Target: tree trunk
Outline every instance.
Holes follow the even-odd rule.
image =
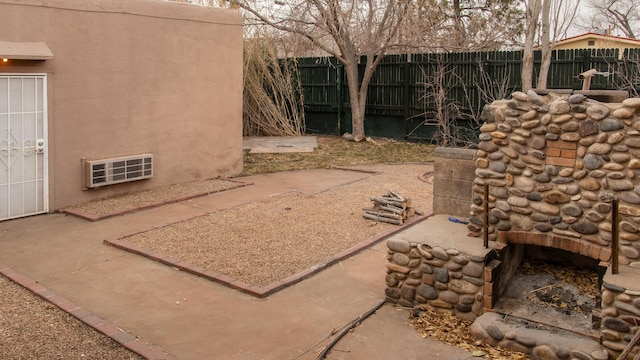
[[[541,17],[542,25],[541,45],[542,55],[542,60],[536,88],[539,89],[547,89],[547,81],[550,63],[551,61],[551,55],[552,49],[550,39],[550,20],[551,0],[541,0],[543,1]]]
[[[352,133],[356,143],[366,138],[364,126],[364,106],[366,105],[360,97],[360,84],[358,70],[358,65],[356,61],[352,63],[345,63],[344,66],[348,84],[351,112]]]
[[[541,0],[528,0],[526,8],[526,21],[525,38],[523,54],[523,59],[521,79],[522,85],[522,91],[525,92],[532,89],[533,73],[533,48],[537,26],[537,20],[540,14],[541,8]]]
[[[454,39],[452,39],[455,44],[455,49],[461,49],[464,41],[464,25],[462,19],[462,12],[460,2],[460,0],[453,0],[454,20],[454,26],[455,30]]]

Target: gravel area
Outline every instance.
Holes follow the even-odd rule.
[[[221,179],[208,179],[210,180],[197,181],[178,184],[111,197],[95,201],[79,204],[63,210],[75,213],[86,214],[95,218],[100,218],[116,214],[133,211],[140,208],[147,208],[181,200],[200,195],[213,193],[244,185],[238,182]]]
[[[121,240],[228,276],[254,286],[264,286],[292,275],[314,265],[375,235],[396,226],[363,219],[363,209],[372,207],[370,197],[384,195],[391,189],[412,200],[414,208],[430,214],[432,203],[432,186],[418,179],[418,176],[433,169],[431,165],[417,164],[388,166],[359,166],[358,169],[383,172],[362,180],[317,194],[289,193],[193,219],[128,237]]]
[[[53,305],[14,283],[5,277],[0,275],[0,303],[2,307],[0,314],[0,359],[7,360],[46,358],[47,359],[111,359],[115,360],[124,359],[141,359],[143,358],[125,348],[110,338],[102,334]]]

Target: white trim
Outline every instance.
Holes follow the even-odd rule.
[[[44,154],[43,159],[44,163],[43,174],[43,205],[44,213],[49,213],[49,174],[48,170],[49,160],[49,156],[48,119],[48,79],[47,74],[42,74],[43,80],[43,128],[44,150]]]
[[[11,79],[17,79],[32,78],[36,80],[36,92],[37,90],[37,81],[42,79],[42,99],[36,98],[36,102],[35,106],[37,106],[37,100],[41,101],[42,107],[42,133],[40,138],[36,132],[36,139],[44,139],[42,159],[42,198],[36,198],[36,211],[31,213],[25,213],[18,215],[5,218],[0,218],[0,221],[40,214],[49,212],[50,199],[49,198],[49,174],[48,169],[49,161],[48,152],[49,152],[48,141],[48,77],[46,73],[4,73],[0,72],[0,77]],[[42,210],[37,210],[41,200],[42,204]],[[38,179],[36,176],[36,193],[38,188]],[[37,107],[35,119],[37,124]],[[7,198],[7,204],[10,204],[10,200]],[[9,186],[7,191],[11,190]]]

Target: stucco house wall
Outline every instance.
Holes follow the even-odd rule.
[[[556,44],[554,48],[557,50],[580,49],[611,49],[615,48],[619,49],[621,57],[625,49],[632,48],[640,48],[640,40],[626,38],[604,34],[590,33],[586,33],[580,35],[560,40]]]
[[[46,73],[48,97],[48,170],[50,210],[122,193],[195,180],[238,174],[242,168],[242,17],[236,10],[201,7],[157,0],[0,0],[0,42],[44,42],[53,54],[53,58],[42,61],[10,59],[0,63],[0,74],[33,73]],[[150,153],[154,155],[154,178],[87,190],[83,188],[81,159],[98,159],[139,154]]]

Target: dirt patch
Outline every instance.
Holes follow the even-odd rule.
[[[363,219],[363,209],[371,207],[370,197],[384,194],[391,189],[412,200],[414,206],[425,213],[430,213],[432,205],[432,188],[418,179],[418,175],[424,173],[431,165],[406,165],[358,167],[363,170],[382,172],[380,174],[317,194],[290,193],[211,214],[121,239],[126,242],[230,277],[255,286],[264,286],[283,279],[310,267],[373,236],[396,226]]]

